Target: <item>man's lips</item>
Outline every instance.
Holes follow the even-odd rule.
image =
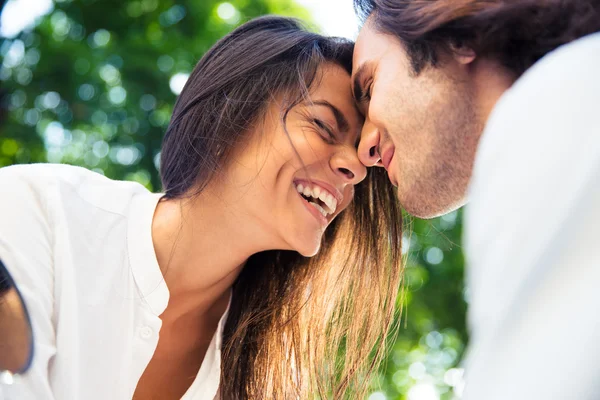
[[[396,179],[393,168],[389,168],[393,159],[395,152],[395,148],[393,145],[386,148],[383,152],[381,160],[383,166],[386,170],[389,178],[392,184],[397,187],[398,185],[397,179]]]
[[[395,150],[394,146],[388,146],[382,153],[381,161],[384,168],[389,171],[389,167],[395,152]]]

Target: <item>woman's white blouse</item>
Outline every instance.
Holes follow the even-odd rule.
[[[25,300],[32,321],[34,340],[34,356],[32,365],[26,373],[16,376],[12,385],[0,385],[0,399],[21,400],[108,400],[131,399],[138,382],[157,346],[161,324],[160,316],[169,302],[169,293],[155,256],[151,234],[151,223],[160,194],[153,194],[137,183],[116,181],[82,168],[62,165],[38,164],[0,168],[0,256],[11,274]],[[222,317],[200,369],[193,383],[182,399],[189,400],[212,400],[216,398],[220,379],[221,341],[226,312]]]

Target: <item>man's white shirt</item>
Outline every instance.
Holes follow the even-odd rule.
[[[594,34],[565,45],[544,57],[526,72],[501,98],[492,112],[479,146],[470,191],[470,201],[465,214],[465,248],[468,266],[467,279],[471,341],[466,360],[466,384],[463,400],[595,400],[600,398],[600,34]]]

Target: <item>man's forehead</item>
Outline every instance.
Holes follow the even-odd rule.
[[[388,35],[378,32],[375,28],[374,24],[367,21],[360,30],[360,31],[355,44],[353,58],[353,73],[355,74],[365,63],[376,62],[383,56],[393,41],[391,39]]]
[[[370,34],[370,30],[367,24],[364,24],[361,28],[358,34],[357,38],[355,42],[353,57],[353,65],[357,66],[358,62],[360,62],[367,50],[367,46],[369,39]]]

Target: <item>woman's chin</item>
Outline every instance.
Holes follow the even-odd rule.
[[[309,245],[299,246],[296,247],[296,251],[304,257],[312,257],[316,255],[319,252],[320,248],[320,242],[317,242],[319,243]]]
[[[318,253],[321,247],[321,242],[323,239],[323,232],[307,231],[296,231],[294,232],[288,232],[292,235],[282,235],[282,240],[276,248],[283,250],[289,250],[294,251],[305,257],[313,257]]]

